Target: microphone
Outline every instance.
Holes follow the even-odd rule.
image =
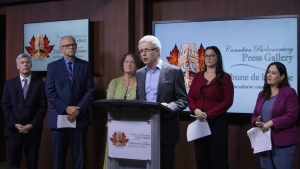
[[[130,96],[130,93],[126,93],[128,92],[128,88],[130,83],[131,78],[136,74],[134,72],[134,74],[130,76],[129,81],[126,87],[125,95],[124,96],[124,100],[128,99],[126,98]]]

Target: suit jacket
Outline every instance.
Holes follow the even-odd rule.
[[[298,98],[296,92],[293,88],[288,87],[280,88],[273,106],[272,111],[272,116],[273,126],[271,130],[271,137],[276,146],[285,146],[295,144],[299,142],[300,140],[299,130],[296,124],[297,122],[299,111],[299,103]],[[256,104],[251,120],[252,124],[255,124],[257,117],[262,115],[261,110],[265,99],[262,95],[261,91],[258,96]]]
[[[173,109],[173,114],[166,111],[161,111],[161,139],[162,143],[167,144],[176,144],[179,140],[179,134],[180,130],[179,125],[179,115],[178,113],[186,108],[188,104],[187,93],[184,84],[184,80],[182,71],[177,67],[167,64],[163,62],[160,72],[157,95],[157,99],[156,101],[160,103],[165,102],[170,104]],[[137,71],[136,75],[137,85],[137,100],[142,100],[146,101],[145,83],[146,77],[146,71],[145,66]]]
[[[48,120],[48,127],[53,128],[57,128],[57,119],[58,115],[67,115],[66,110],[67,106],[75,106],[80,107],[80,113],[76,119],[76,128],[82,128],[90,126],[90,121],[89,108],[92,102],[94,94],[95,89],[92,71],[88,62],[81,59],[75,57],[74,61],[72,83],[70,81],[68,77],[67,67],[63,58],[48,64],[45,89],[46,89],[46,95],[48,99],[51,104],[50,108],[50,112]]]
[[[26,99],[24,100],[22,87],[21,83],[20,76],[11,79],[7,81],[4,86],[2,100],[2,106],[5,120],[5,124],[4,135],[10,137],[20,137],[19,131],[13,126],[16,124],[26,125],[29,124],[33,125],[33,128],[27,133],[27,137],[41,136],[42,127],[43,125],[43,121],[47,112],[47,101],[44,88],[45,86],[43,81],[38,79],[33,76],[32,77],[28,88],[27,95]]]

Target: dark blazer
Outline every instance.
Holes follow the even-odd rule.
[[[160,103],[165,102],[170,104],[174,111],[172,113],[165,111],[161,111],[161,141],[165,144],[176,144],[179,140],[179,135],[180,131],[179,124],[179,115],[178,113],[186,108],[188,104],[187,93],[184,84],[184,80],[182,71],[178,67],[171,65],[167,64],[163,62],[160,72],[157,95],[157,99],[156,101]],[[146,101],[145,83],[146,77],[146,71],[145,66],[137,71],[136,75],[137,83],[137,100],[142,100]]]
[[[45,86],[43,81],[35,78],[34,76],[31,76],[31,80],[29,86],[26,99],[24,100],[23,96],[23,92],[21,83],[20,76],[7,80],[4,86],[2,100],[2,105],[5,121],[5,126],[4,135],[10,137],[20,137],[21,135],[17,129],[13,126],[16,124],[26,125],[29,124],[33,125],[33,128],[28,132],[27,137],[40,136],[42,131],[43,121],[47,112],[47,100],[45,94],[45,89],[44,91]]]
[[[296,92],[293,88],[288,87],[280,88],[273,106],[272,111],[272,116],[273,126],[271,130],[271,137],[276,146],[285,146],[295,144],[300,141],[299,129],[296,124],[299,114],[299,103],[298,98]],[[254,124],[258,116],[262,115],[261,109],[265,100],[265,99],[262,95],[261,91],[258,96],[256,104],[251,120],[251,124]]]
[[[58,60],[48,64],[47,70],[46,85],[45,87],[46,91],[46,95],[48,99],[51,104],[49,117],[48,120],[48,127],[53,128],[57,128],[57,119],[58,115],[67,115],[66,110],[67,106],[75,106],[80,107],[80,115],[77,117],[76,122],[77,128],[89,127],[90,121],[89,108],[92,102],[94,94],[95,89],[92,71],[88,62],[81,59],[75,57],[74,62],[72,84],[70,82],[68,75],[67,68],[65,63],[64,58]]]

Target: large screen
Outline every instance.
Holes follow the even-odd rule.
[[[234,102],[228,112],[233,113],[252,113],[255,105],[258,94],[262,89],[264,82],[264,75],[268,65],[272,62],[277,61],[281,62],[286,66],[288,73],[290,85],[297,91],[298,87],[298,30],[298,16],[273,16],[253,18],[224,19],[181,21],[153,21],[153,33],[161,42],[162,46],[160,58],[164,61],[177,66],[182,69],[185,81],[185,85],[188,93],[194,74],[204,69],[204,52],[206,47],[211,46],[217,46],[222,54],[224,71],[231,75],[234,86]]]
[[[80,58],[87,61],[89,60],[89,19],[82,19],[78,20],[71,20],[50,22],[32,23],[28,23],[24,24],[24,53],[30,54],[32,58],[32,71],[47,71],[47,64],[63,57],[63,53],[59,49],[60,44],[60,40],[63,36],[70,35],[74,37],[76,41],[77,45],[77,50],[76,57]]]

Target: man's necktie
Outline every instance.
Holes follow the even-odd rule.
[[[68,62],[68,75],[71,82],[72,82],[72,62]]]
[[[27,94],[28,88],[27,79],[23,79],[22,81],[24,82],[23,91],[23,96],[25,100]]]

